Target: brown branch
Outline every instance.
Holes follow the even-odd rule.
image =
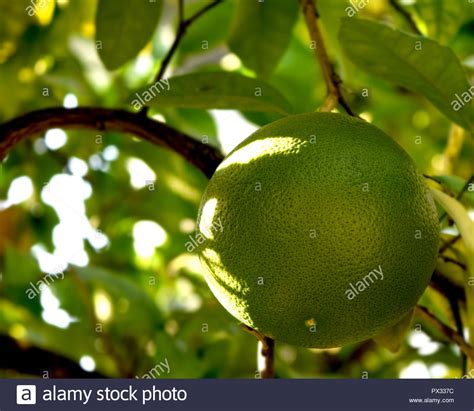
[[[448,299],[452,313],[454,321],[456,325],[456,330],[462,337],[464,334],[464,326],[462,320],[460,307],[460,303],[454,296],[447,294],[446,297]],[[461,351],[461,359],[462,375],[466,374],[467,361],[467,357],[465,353]]]
[[[474,348],[465,341],[462,335],[461,335],[453,329],[442,322],[432,313],[425,307],[418,305],[416,308],[416,312],[421,317],[432,325],[448,339],[454,343],[459,346],[460,350],[468,357],[472,360],[474,360]]]
[[[403,17],[415,34],[419,35],[423,35],[417,26],[412,17],[410,13],[409,13],[399,4],[397,0],[389,0],[390,3],[393,8]]]
[[[461,304],[465,304],[465,295],[464,288],[457,285],[444,275],[437,271],[435,271],[431,279],[430,286],[448,300],[456,327],[457,332],[462,336],[464,333],[464,328],[461,316]],[[467,365],[467,358],[464,352],[462,355],[462,362],[463,376]]]
[[[185,134],[165,124],[125,110],[94,107],[82,107],[73,109],[59,108],[37,110],[11,120],[0,125],[0,159],[4,158],[13,146],[26,138],[42,133],[52,128],[75,128],[92,129],[107,132],[112,131],[130,134],[148,141],[156,145],[171,149],[180,154],[204,173],[207,177],[211,176],[223,157],[216,149],[193,139]]]
[[[430,286],[441,294],[447,296],[454,298],[459,301],[463,304],[465,304],[465,295],[464,288],[452,282],[449,278],[437,271],[435,271],[432,276]]]
[[[327,92],[326,98],[320,110],[324,112],[329,112],[339,103],[349,115],[357,117],[345,99],[342,92],[342,80],[335,71],[333,66],[330,61],[327,53],[324,41],[319,25],[319,16],[314,1],[316,0],[299,0],[311,40],[315,43],[314,51],[319,63],[326,86]]]
[[[454,264],[461,268],[461,269],[466,270],[466,265],[459,261],[453,258],[443,255],[442,256],[441,254],[437,256],[444,261],[444,262]]]
[[[175,38],[170,48],[163,59],[159,70],[155,78],[155,83],[162,79],[171,60],[178,48],[183,38],[187,31],[188,27],[204,14],[222,2],[224,0],[216,0],[203,7],[190,17],[188,19],[184,19],[184,7],[183,0],[178,0],[178,25],[176,31]],[[142,115],[146,115],[148,113],[149,107],[147,106],[143,106],[139,113]]]
[[[260,342],[258,346],[260,350],[260,354],[263,359],[263,365],[261,371],[261,377],[266,379],[275,377],[274,362],[274,353],[275,341],[268,337],[264,337]]]
[[[254,329],[244,324],[240,324],[242,328],[257,338],[259,342],[258,347],[259,353],[258,351],[259,362],[259,371],[262,379],[275,378],[274,359],[274,350],[275,344],[274,340],[261,334],[261,333]]]

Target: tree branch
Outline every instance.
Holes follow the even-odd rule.
[[[460,336],[464,336],[464,327],[461,315],[460,304],[456,297],[448,294],[447,293],[446,298],[448,299],[452,313],[454,321],[456,325],[456,330]],[[465,353],[461,351],[461,359],[462,375],[466,374],[467,361],[467,357]]]
[[[416,308],[416,313],[420,315],[424,319],[432,325],[439,331],[448,339],[454,343],[459,346],[460,350],[468,357],[472,360],[474,360],[474,348],[465,341],[462,335],[461,335],[453,329],[442,322],[433,314],[425,307],[418,305]]]
[[[224,157],[214,148],[195,140],[183,133],[165,124],[125,110],[94,107],[82,107],[73,109],[59,108],[50,108],[34,111],[6,122],[0,125],[0,159],[4,158],[10,149],[16,144],[28,137],[42,133],[52,128],[75,128],[92,129],[105,132],[112,131],[125,133],[134,135],[157,145],[171,149],[180,154],[199,169],[208,177],[210,177]]]
[[[45,131],[53,127],[72,128],[85,128],[103,131],[115,131],[133,134],[155,144],[169,148],[180,154],[199,169],[208,177],[212,176],[218,164],[222,161],[223,157],[218,151],[211,147],[194,140],[190,137],[162,123],[147,119],[148,107],[144,106],[138,114],[119,109],[109,109],[94,107],[83,107],[74,109],[56,108],[45,109],[31,112],[0,125],[0,159],[3,159],[11,148],[25,138]],[[215,0],[199,10],[188,19],[184,19],[184,0],[178,0],[178,11],[179,21],[176,37],[170,49],[164,58],[154,82],[161,80],[188,27],[195,21],[207,12],[222,2],[224,0]]]
[[[274,363],[274,350],[275,344],[274,340],[261,334],[261,333],[254,329],[244,324],[241,324],[242,328],[254,336],[258,339],[258,370],[260,373],[262,379],[274,378],[275,374]]]
[[[432,276],[430,286],[448,300],[456,326],[457,331],[462,337],[464,334],[464,328],[461,316],[461,304],[465,305],[465,293],[463,288],[457,285],[444,275],[437,271],[435,271]],[[462,353],[462,362],[463,376],[466,372],[467,358],[465,353]]]
[[[163,59],[159,70],[155,78],[155,83],[162,79],[171,60],[178,48],[178,47],[188,28],[191,24],[207,12],[222,2],[224,0],[215,0],[202,8],[190,17],[188,19],[184,19],[184,4],[183,0],[178,0],[178,24],[174,41]],[[144,105],[139,112],[142,116],[148,114],[149,107]]]
[[[319,16],[314,1],[316,0],[299,0],[311,40],[315,43],[314,51],[320,65],[324,80],[326,84],[327,94],[326,98],[320,110],[323,112],[329,112],[339,103],[349,115],[358,117],[352,110],[342,94],[342,81],[335,71],[333,66],[330,61],[326,50],[324,40],[318,22]]]

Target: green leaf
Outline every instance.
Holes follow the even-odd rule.
[[[24,295],[24,291],[30,284],[30,282],[36,283],[45,274],[41,274],[37,262],[31,254],[22,252],[7,244],[5,248],[4,286],[19,287],[21,288]]]
[[[18,250],[7,243],[4,250],[4,258],[3,275],[0,279],[0,288],[2,295],[18,305],[21,305],[35,315],[40,315],[42,309],[38,298],[30,298],[30,290],[37,290],[39,280],[42,280],[45,274],[41,273],[37,262],[32,255]]]
[[[319,20],[321,24],[322,33],[325,41],[327,50],[331,58],[338,63],[338,73],[343,79],[346,75],[346,70],[347,60],[342,52],[342,47],[339,41],[338,36],[342,20],[342,18],[347,16],[353,6],[348,0],[318,0],[317,6],[318,8]]]
[[[433,0],[417,0],[415,7],[418,14],[426,25],[428,35],[436,39],[441,43],[446,43],[458,30],[463,20],[464,4],[458,0],[447,1]]]
[[[153,107],[171,107],[213,109],[231,109],[253,111],[276,112],[286,116],[292,109],[288,101],[275,89],[263,81],[246,77],[236,73],[222,72],[201,72],[169,78],[169,87],[161,87],[150,88],[134,94],[131,104],[136,108],[142,101]]]
[[[409,329],[410,325],[414,315],[415,309],[413,308],[398,322],[393,326],[386,330],[381,334],[373,338],[376,343],[382,346],[387,349],[393,353],[395,353],[400,349]]]
[[[233,12],[234,2],[224,1],[206,12],[193,22],[188,28],[185,35],[180,42],[178,61],[182,61],[187,58],[193,53],[202,53],[205,46],[205,50],[211,50],[221,45],[226,41]],[[185,12],[186,17],[191,16],[207,5],[211,1],[205,0],[193,2],[189,1],[185,2],[186,9]],[[220,24],[215,24],[217,20]]]
[[[134,58],[147,43],[150,39],[158,23],[161,13],[163,0],[157,0],[152,2],[148,0],[138,0],[133,2],[133,6],[128,0],[99,0],[96,16],[96,44],[100,57],[107,69],[112,70],[116,69],[128,61]]]
[[[130,333],[148,333],[160,326],[162,319],[162,315],[156,306],[153,300],[139,285],[134,283],[127,275],[121,274],[116,274],[108,270],[92,266],[88,266],[83,268],[76,268],[75,270],[80,280],[84,281],[84,283],[106,291],[116,303],[121,299],[125,299],[129,308],[125,313],[121,313],[118,318],[117,327]],[[138,322],[135,320],[138,318],[142,319]]]
[[[288,46],[293,26],[298,14],[298,1],[269,1],[241,0],[236,3],[236,9],[228,42],[230,49],[241,59],[245,66],[253,70],[261,77],[267,77],[272,73]]]
[[[463,239],[465,248],[465,256],[467,267],[467,271],[465,275],[465,286],[466,298],[467,316],[469,325],[470,339],[471,345],[474,341],[474,222],[471,220],[467,211],[460,202],[444,193],[435,189],[430,189],[435,199],[453,219]]]
[[[473,274],[474,272],[474,222],[471,220],[467,211],[459,201],[436,189],[430,189],[435,199],[452,218],[456,224],[465,244],[466,252],[466,258],[468,267]]]
[[[447,117],[467,130],[471,130],[474,124],[472,100],[460,103],[459,99],[466,99],[470,95],[468,80],[458,59],[451,49],[440,45],[433,40],[418,36],[411,35],[368,20],[344,17],[340,32],[340,40],[347,55],[355,64],[369,73],[423,95],[433,103]]]
[[[173,107],[168,109],[163,109],[162,112],[166,119],[167,124],[178,129],[183,132],[200,139],[201,141],[206,136],[208,142],[212,143],[213,146],[220,148],[219,142],[217,139],[217,128],[214,119],[207,111],[181,108],[174,109]]]
[[[21,0],[13,2],[6,0],[0,0],[0,8],[2,11],[0,15],[0,49],[2,52],[2,60],[6,60],[7,57],[14,52],[17,46],[17,40],[19,40],[24,31],[27,27],[31,20],[28,13],[29,11],[28,7],[30,6],[26,0]]]
[[[443,175],[441,176],[435,176],[435,178],[448,188],[452,193],[458,194],[464,187],[467,181],[461,178],[461,177],[449,175]],[[474,191],[470,191],[467,189],[463,194],[461,200],[464,203],[469,206],[474,207]]]

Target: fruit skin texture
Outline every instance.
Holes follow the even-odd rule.
[[[438,245],[438,217],[433,199],[414,163],[397,143],[373,125],[345,115],[330,113],[311,113],[286,117],[259,129],[231,152],[217,169],[204,194],[198,218],[198,235],[205,239],[198,252],[206,269],[206,280],[217,299],[237,319],[271,338],[296,345],[322,348],[335,347],[371,338],[397,323],[415,305],[428,283],[435,265]],[[355,286],[374,270],[383,270],[383,279],[365,280],[367,287],[351,299],[347,298],[351,283]]]

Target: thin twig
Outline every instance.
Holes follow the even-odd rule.
[[[468,190],[469,186],[474,183],[474,175],[471,175],[470,179],[467,180],[460,192],[456,195],[456,199],[459,200],[463,197],[464,193]],[[440,223],[447,215],[447,213],[444,211],[440,218]]]
[[[94,107],[82,107],[71,109],[58,107],[34,111],[6,122],[0,125],[0,160],[4,158],[13,146],[26,138],[43,133],[52,128],[73,128],[92,129],[102,131],[115,131],[130,134],[148,141],[154,144],[171,149],[180,154],[204,173],[207,177],[211,176],[224,157],[211,146],[204,144],[165,124],[125,110]]]
[[[342,92],[342,80],[335,71],[333,66],[330,61],[327,53],[323,37],[318,22],[319,16],[317,9],[313,0],[299,0],[304,16],[310,37],[315,45],[314,51],[319,63],[326,86],[327,92],[326,98],[320,110],[323,112],[330,112],[339,103],[349,115],[357,117],[345,99]]]
[[[456,198],[456,199],[460,200],[465,193],[468,189],[471,184],[474,184],[474,174],[472,175],[471,176],[469,180],[467,180],[467,181],[461,190],[458,194]]]
[[[457,332],[462,336],[464,335],[464,328],[461,316],[460,306],[459,301],[455,298],[457,297],[447,294],[446,297],[448,299],[455,323]],[[467,357],[465,353],[461,351],[461,361],[462,375],[466,374],[467,361]]]
[[[466,270],[466,265],[455,259],[448,256],[442,255],[441,254],[437,256],[446,262],[454,264],[460,267],[461,269]]]
[[[425,307],[418,305],[416,308],[416,312],[424,319],[432,325],[439,331],[448,339],[454,343],[459,346],[460,350],[468,357],[472,360],[474,360],[474,348],[465,341],[462,335],[461,335],[453,329],[442,322],[432,313]]]
[[[258,347],[258,357],[259,371],[261,378],[274,378],[275,374],[274,363],[274,348],[275,344],[274,340],[261,334],[261,333],[254,329],[244,324],[240,324],[242,328],[257,338],[259,342]]]
[[[409,13],[399,4],[397,0],[391,0],[389,1],[391,5],[406,21],[415,34],[420,35],[421,37],[422,33],[421,32],[414,21],[410,13]]]
[[[441,254],[449,248],[451,248],[459,239],[460,241],[461,236],[459,234],[457,235],[442,245],[439,250],[439,254]]]
[[[178,14],[179,24],[180,26],[183,20],[184,22],[184,0],[178,0]]]
[[[423,174],[423,178],[424,176],[425,178],[433,181],[440,185],[444,185],[443,184],[440,180],[435,177],[425,174]]]
[[[199,10],[184,22],[187,26],[191,25],[194,21],[201,17],[204,14],[208,12],[208,11],[224,1],[225,0],[214,0],[214,1],[205,6],[201,9]]]
[[[427,179],[435,182],[439,185],[440,185],[444,192],[452,197],[454,197],[455,196],[453,192],[440,180],[436,177],[431,176],[427,174],[423,174],[423,177]]]
[[[461,304],[465,304],[465,296],[464,289],[453,283],[445,276],[436,270],[433,274],[430,285],[432,287],[448,300],[456,326],[457,331],[462,337],[464,334],[464,328],[461,316]],[[466,375],[467,359],[466,355],[462,352],[461,364],[462,366],[462,375]]]
[[[202,8],[186,20],[184,17],[184,0],[178,0],[178,23],[174,40],[170,48],[164,57],[154,81],[155,83],[160,81],[163,77],[173,57],[189,26],[208,11],[224,1],[222,0],[215,0]],[[149,107],[144,105],[139,112],[141,116],[148,114]]]

